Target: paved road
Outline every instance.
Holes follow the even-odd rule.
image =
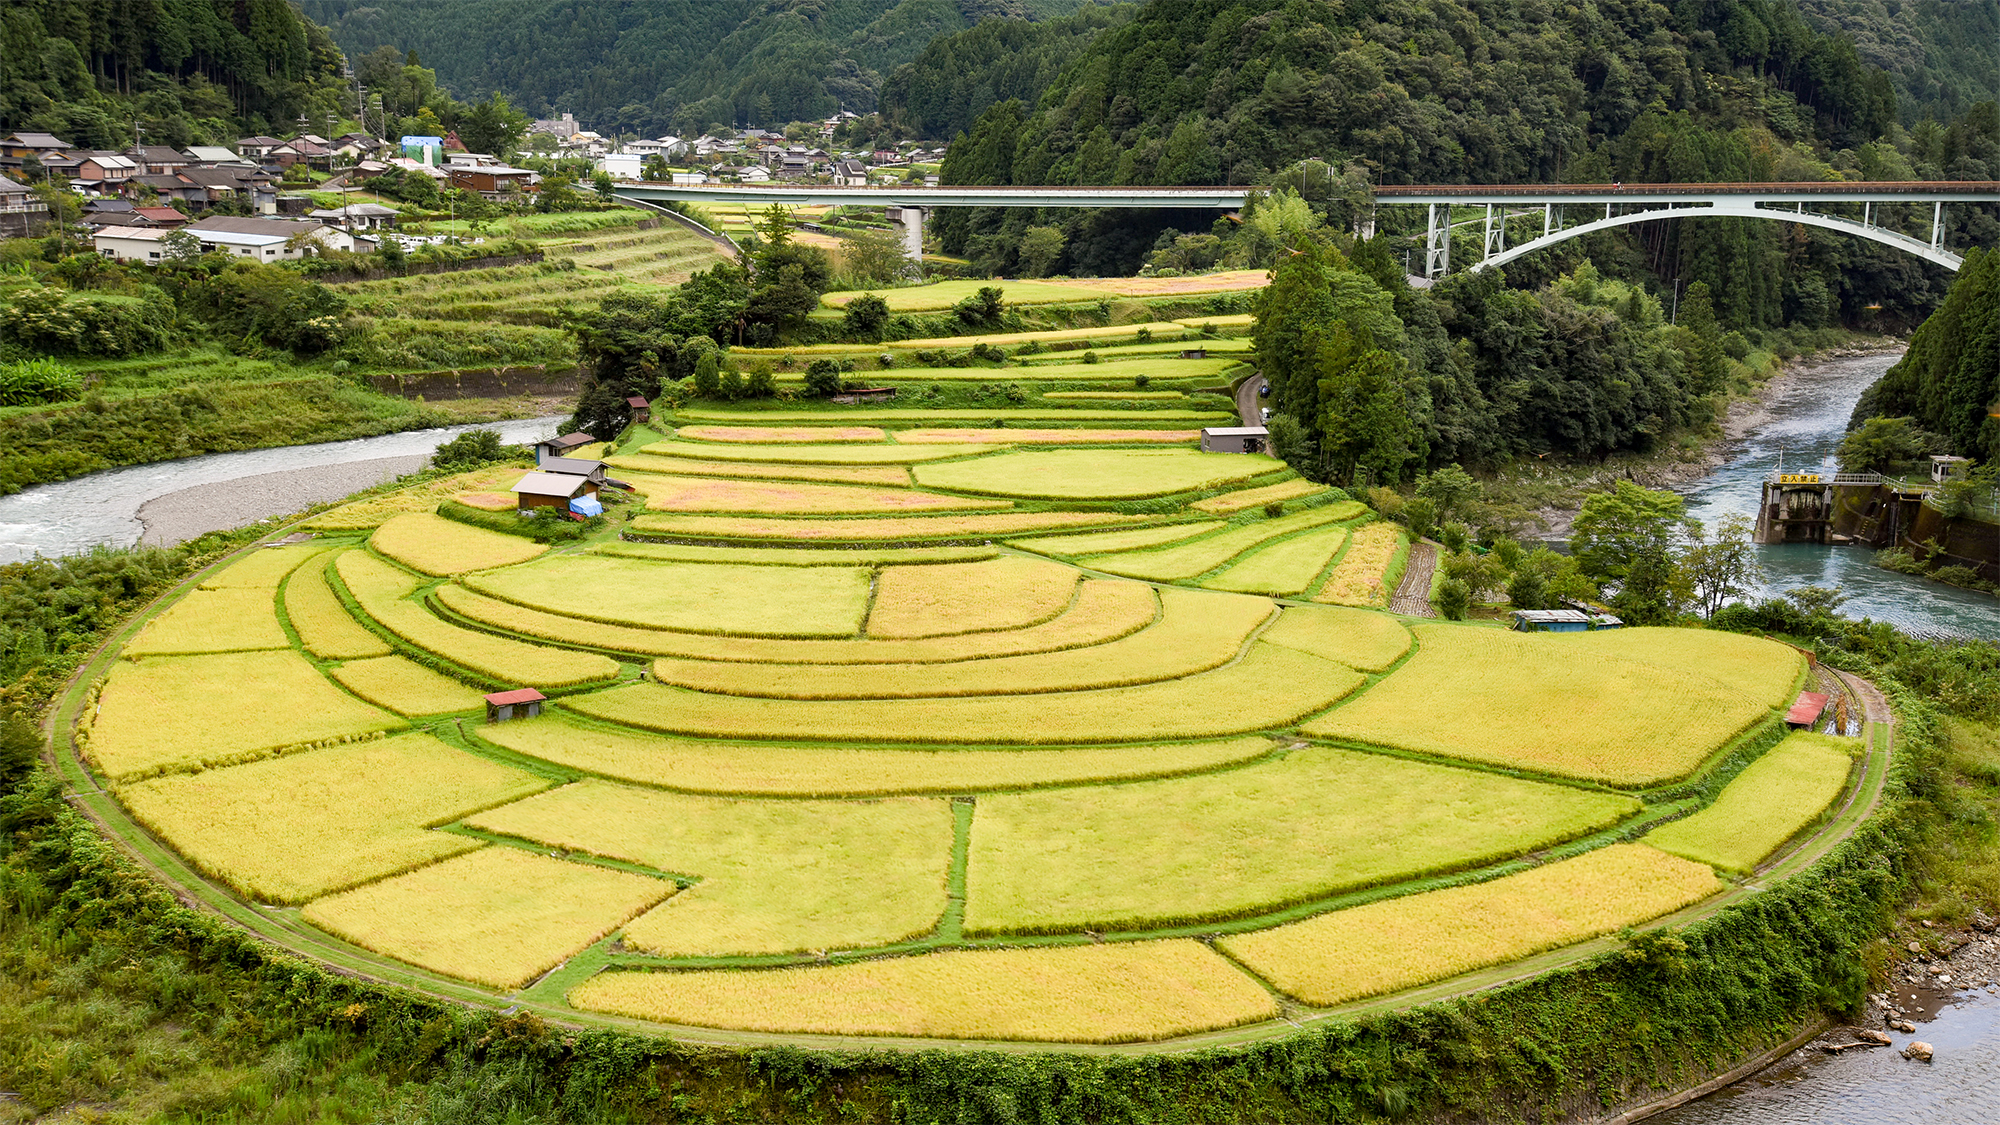
[[[1261,408],[1266,400],[1260,399],[1257,390],[1268,382],[1263,376],[1259,375],[1246,380],[1241,386],[1237,394],[1237,405],[1242,424],[1246,426],[1264,425],[1261,415]]]

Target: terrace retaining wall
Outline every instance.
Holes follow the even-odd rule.
[[[580,368],[549,368],[544,365],[466,370],[445,370],[411,373],[366,375],[365,380],[377,391],[410,399],[422,399],[426,401],[483,398],[571,396],[580,392],[583,375]]]
[[[545,259],[545,251],[536,251],[526,254],[489,256],[458,262],[416,263],[393,269],[374,268],[360,273],[346,273],[317,276],[312,280],[331,285],[430,274],[503,267],[539,263]]]

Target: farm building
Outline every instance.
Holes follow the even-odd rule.
[[[608,487],[629,488],[624,483],[608,477],[605,463],[598,460],[561,457],[543,458],[538,467],[544,473],[579,476],[586,478],[599,488]]]
[[[1801,691],[1787,713],[1785,720],[1786,725],[1794,729],[1811,730],[1825,711],[1829,701],[1829,695],[1810,691]]]
[[[541,705],[546,698],[542,693],[532,688],[523,688],[484,695],[488,722],[505,722],[517,718],[532,718],[540,715]]]
[[[1587,632],[1591,626],[1590,615],[1574,609],[1558,609],[1554,610],[1515,610],[1511,629],[1527,632]]]
[[[594,443],[597,439],[588,433],[573,432],[534,444],[533,448],[539,468],[549,458],[563,458],[570,452],[582,446]]]
[[[602,506],[595,498],[600,486],[587,476],[557,472],[536,471],[527,475],[511,489],[517,495],[517,511],[526,515],[539,508],[556,508],[587,516],[602,514]]]
[[[1266,450],[1268,443],[1268,429],[1263,426],[1241,427],[1209,427],[1201,430],[1201,450],[1209,452],[1248,453],[1260,453]]]
[[[636,423],[650,421],[650,405],[647,399],[642,396],[633,395],[628,397],[626,401],[631,412],[630,421]]]

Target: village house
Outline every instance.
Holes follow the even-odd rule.
[[[194,162],[191,158],[168,146],[157,145],[147,146],[136,145],[127,153],[137,166],[137,175],[173,174],[191,166]]]
[[[509,194],[536,190],[541,181],[539,174],[531,170],[496,164],[463,163],[455,161],[446,167],[445,171],[452,186],[473,191],[488,199],[497,200]]]
[[[128,180],[138,172],[138,166],[132,159],[115,153],[92,152],[79,156],[71,173],[72,185],[82,190],[101,192],[115,192]]]
[[[737,178],[742,183],[769,183],[772,178],[771,173],[768,168],[760,164],[754,164],[740,169]]]
[[[326,225],[352,231],[373,231],[393,228],[400,218],[400,212],[393,208],[373,203],[357,203],[334,209],[319,209],[308,212],[307,217]]]
[[[565,112],[557,119],[539,119],[532,122],[527,131],[530,136],[538,133],[551,135],[559,140],[566,140],[578,131],[578,124],[572,113]]]
[[[868,169],[858,161],[849,159],[834,164],[832,168],[832,179],[834,184],[840,186],[865,186],[868,179]]]
[[[24,166],[24,160],[32,158],[46,167],[49,158],[63,156],[72,148],[70,144],[47,132],[14,132],[0,141],[0,168],[17,171]]]
[[[285,142],[277,138],[261,135],[241,138],[236,145],[237,153],[246,158],[261,161],[266,160],[277,150],[285,146]]]
[[[0,237],[28,237],[40,231],[47,219],[47,207],[28,186],[0,175]]]
[[[191,146],[186,150],[186,154],[194,165],[217,166],[253,166],[254,162],[246,160],[230,149],[219,146]]]

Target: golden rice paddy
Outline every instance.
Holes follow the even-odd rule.
[[[1307,734],[1628,786],[1644,786],[1684,777],[1730,740],[1789,701],[1803,662],[1796,652],[1777,643],[1710,631],[1630,630],[1612,646],[1600,642],[1619,633],[1531,634],[1445,625],[1415,626],[1417,652],[1389,678],[1344,706],[1303,725]],[[1707,653],[1742,652],[1745,645],[1762,647],[1766,672],[1756,680],[1719,679],[1710,674]],[[1647,635],[1659,637],[1661,649],[1646,663],[1617,654]]]
[[[650,1020],[759,1031],[1067,1042],[1125,1042],[1155,1040],[1274,1017],[1278,1007],[1267,992],[1198,942],[1182,940],[948,953],[837,966],[749,971],[605,973],[570,994],[576,1007]]]
[[[1111,1044],[1168,1039],[1421,986],[1655,919],[1716,892],[1714,869],[1748,871],[1818,820],[1849,776],[1844,742],[1797,737],[1764,754],[1702,809],[1633,844],[1606,844],[1660,818],[1648,787],[1696,774],[1791,699],[1803,667],[1794,649],[1719,631],[1638,629],[1558,637],[1442,623],[1409,626],[1379,609],[1403,557],[1402,533],[1266,458],[1198,453],[1170,410],[1136,398],[1119,411],[1043,410],[1052,428],[1094,418],[1131,429],[886,429],[953,420],[926,410],[718,411],[612,464],[641,494],[557,547],[437,516],[439,504],[483,490],[501,497],[523,470],[506,465],[364,497],[315,518],[323,540],[246,552],[154,615],[114,664],[75,732],[76,745],[129,812],[224,893],[301,908],[304,922],[389,962],[511,993],[568,964],[530,995],[535,1003],[739,1031]],[[530,685],[550,694],[539,717],[486,722],[482,694]],[[1158,934],[1180,925],[1212,928],[1215,947]],[[1550,848],[1576,857],[1522,870]]]
[[[332,684],[306,660],[289,650],[146,658],[118,662],[105,684],[89,740],[90,759],[101,772],[114,778],[129,779],[172,770],[227,763],[306,743],[341,739],[404,727],[404,720],[355,699]],[[214,719],[219,696],[268,701],[266,705],[234,707],[226,724]]]
[[[476,815],[467,822],[487,831],[699,878],[699,883],[625,927],[626,941],[658,953],[703,955],[775,953],[883,944],[928,931],[945,910],[952,822],[949,801],[923,797],[839,800],[762,801],[658,792],[592,779]]]
[[[1788,736],[1738,775],[1707,809],[1653,830],[1644,841],[1664,851],[1733,872],[1748,873],[1793,836],[1815,822],[1844,789],[1853,765],[1853,740],[1800,732]]]
[[[357,945],[428,970],[504,990],[521,987],[676,891],[671,881],[586,864],[566,862],[511,848],[488,847],[403,875],[316,900],[303,910],[304,920]]]
[[[327,573],[333,561],[332,555],[297,569],[285,585],[283,597],[286,613],[306,652],[323,659],[355,659],[387,655],[393,651],[388,643],[355,620],[328,584]]]
[[[404,734],[191,774],[170,775],[121,787],[118,795],[136,817],[206,872],[252,898],[280,904],[296,903],[477,848],[478,840],[426,830],[480,809],[525,797],[548,787],[550,781],[450,747],[427,734]]]
[[[1274,743],[1257,736],[1213,741],[1017,750],[836,748],[758,744],[664,737],[622,728],[584,724],[555,711],[535,719],[482,727],[479,736],[508,749],[597,776],[686,792],[752,796],[879,796],[909,794],[947,794],[971,790],[1011,790],[1193,773],[1248,761],[1271,752]]]
[[[1578,857],[1479,884],[1421,893],[1325,914],[1303,922],[1223,938],[1217,945],[1292,997],[1314,1005],[1331,1006],[1504,963],[1651,920],[1712,895],[1721,888],[1712,870],[1642,845],[1616,844]]]
[[[543,555],[548,547],[515,535],[504,534],[460,523],[428,513],[402,513],[385,520],[369,539],[374,550],[421,573],[438,576],[516,565]]]

